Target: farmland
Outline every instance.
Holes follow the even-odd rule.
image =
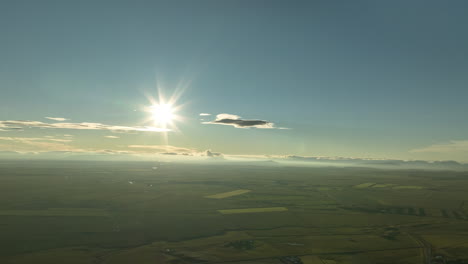
[[[239,209],[235,209],[217,210],[222,214],[229,214],[248,213],[257,213],[276,212],[280,212],[287,211],[287,208],[283,207],[271,207],[267,208],[249,208]]]
[[[306,263],[427,263],[438,255],[448,263],[468,263],[468,212],[466,191],[468,187],[468,172],[406,170],[383,170],[364,168],[311,168],[279,166],[158,163],[158,170],[154,170],[154,162],[14,161],[0,161],[0,263],[14,264],[29,263],[238,263],[287,263],[293,260]]]
[[[206,196],[206,198],[221,199],[227,198],[230,197],[239,195],[250,192],[250,190],[245,190],[239,189],[241,190],[238,190],[227,192],[217,194],[213,195]]]

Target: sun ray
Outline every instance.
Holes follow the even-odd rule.
[[[147,124],[150,123],[154,126],[163,129],[167,129],[167,132],[160,133],[162,140],[165,145],[169,144],[169,133],[174,132],[181,132],[177,126],[177,122],[183,121],[183,117],[179,115],[179,112],[184,105],[178,103],[178,99],[179,99],[181,95],[179,92],[175,92],[169,97],[164,96],[159,81],[157,87],[158,92],[156,97],[147,93],[144,93],[148,101],[149,105],[142,107],[142,110],[148,114],[148,115],[143,122]]]

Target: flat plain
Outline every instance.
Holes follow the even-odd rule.
[[[313,168],[309,167],[269,166],[257,164],[205,164],[157,163],[158,170],[154,170],[155,162],[20,161],[2,160],[0,166],[0,263],[12,264],[31,263],[174,263],[242,263],[306,263],[357,263],[361,264],[392,263],[468,263],[468,210],[467,206],[468,172],[408,170],[384,170],[365,168]]]

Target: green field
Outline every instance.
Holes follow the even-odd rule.
[[[158,170],[153,170],[153,162],[0,161],[0,264],[43,263],[140,263],[170,263],[174,264],[195,263],[270,263],[283,264],[292,259],[298,263],[354,263],[358,264],[430,263],[431,259],[441,255],[448,264],[468,263],[468,211],[467,205],[468,173],[446,171],[384,170],[360,168],[314,168],[244,165],[204,165],[169,163],[158,164]]]

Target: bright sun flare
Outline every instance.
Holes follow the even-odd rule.
[[[156,124],[165,125],[171,123],[174,118],[174,110],[171,104],[155,104],[150,107],[150,111],[152,115],[153,120]]]

